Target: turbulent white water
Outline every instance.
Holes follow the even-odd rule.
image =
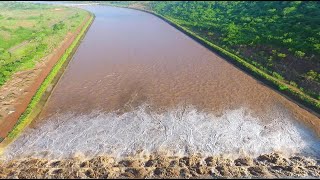
[[[319,155],[320,141],[305,129],[289,119],[287,115],[278,116],[268,123],[264,124],[258,119],[251,116],[245,109],[241,109],[226,111],[223,116],[217,117],[209,113],[200,112],[192,108],[172,110],[162,114],[152,113],[148,112],[145,107],[141,107],[134,111],[119,115],[115,113],[93,113],[89,115],[76,115],[72,114],[64,115],[56,115],[47,120],[36,129],[29,128],[13,143],[7,148],[3,156],[7,159],[30,156],[59,158],[82,154],[86,156],[93,156],[101,154],[109,154],[119,157],[125,155],[131,155],[141,151],[146,154],[158,151],[166,152],[169,155],[183,155],[196,153],[200,153],[204,155],[215,155],[222,154],[239,155],[239,153],[245,153],[253,156],[274,151],[282,151],[290,154],[295,153],[301,153],[305,155]]]

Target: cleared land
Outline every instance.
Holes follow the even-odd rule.
[[[88,18],[89,13],[80,9],[65,7],[40,4],[5,2],[0,2],[1,13],[0,18],[0,97],[1,101],[0,108],[0,123],[1,131],[0,140],[2,140],[18,119],[43,81],[54,65],[64,53],[75,38],[76,34],[80,31],[79,27]]]
[[[79,9],[64,7],[52,6],[40,4],[5,2],[0,2],[0,10],[1,8],[0,18],[0,87],[12,76],[12,74],[18,71],[33,68],[37,62],[43,60],[42,58],[52,52],[64,39],[68,33],[73,33],[85,18],[88,13]]]

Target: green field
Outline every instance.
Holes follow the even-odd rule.
[[[37,62],[42,60],[42,58],[49,54],[56,48],[57,48],[66,36],[68,32],[74,32],[79,25],[83,22],[88,13],[88,12],[75,8],[49,5],[18,2],[0,2],[0,87],[16,72],[22,70],[33,68]]]
[[[33,97],[27,108],[23,114],[20,117],[17,123],[13,129],[8,135],[9,138],[14,139],[38,114],[43,106],[44,105],[40,102],[44,103],[47,97],[45,95],[50,84],[55,84],[58,79],[61,74],[62,68],[66,65],[73,55],[81,41],[81,39],[85,36],[86,32],[90,26],[94,19],[94,15],[91,15],[91,17],[84,26],[73,42],[65,52],[64,54],[55,65],[50,72]],[[1,138],[0,141],[1,143]]]

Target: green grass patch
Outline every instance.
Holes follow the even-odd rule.
[[[80,41],[84,36],[87,30],[91,24],[94,18],[93,14],[89,20],[84,26],[79,34],[57,63],[55,65],[39,88],[36,93],[33,97],[26,110],[20,117],[17,123],[13,129],[8,135],[8,137],[12,139],[16,137],[33,119],[40,111],[39,108],[36,108],[50,84],[52,83],[54,79],[61,69],[66,62],[71,58],[80,42]]]
[[[0,51],[0,86],[6,83],[14,73],[21,70],[32,69],[35,65],[37,61],[41,61],[43,57],[44,57],[54,50],[65,37],[68,32],[74,32],[79,26],[86,16],[87,12],[83,10],[75,8],[51,5],[16,2],[0,2]]]

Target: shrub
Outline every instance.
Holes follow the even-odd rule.
[[[290,81],[290,85],[295,87],[299,87],[298,86],[294,81]]]
[[[300,58],[304,57],[305,55],[305,53],[301,51],[295,51],[295,56],[299,57]]]
[[[285,85],[280,85],[279,88],[282,92],[283,91],[289,88]]]
[[[319,74],[316,72],[312,70],[311,70],[306,73],[308,74],[306,74],[308,79],[315,80],[319,80],[320,78],[320,74]]]
[[[282,53],[278,53],[278,57],[283,58],[287,57],[286,56],[286,54]]]
[[[273,72],[272,75],[276,78],[282,80],[284,79],[281,75],[275,72]]]

